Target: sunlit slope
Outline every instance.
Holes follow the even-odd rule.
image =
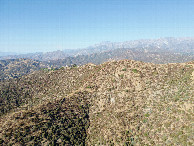
[[[100,65],[89,64],[84,66],[72,68],[65,68],[55,71],[39,71],[15,80],[1,82],[1,100],[0,141],[3,145],[12,144],[18,145],[35,144],[42,144],[93,145],[131,145],[173,145],[190,145],[193,143],[192,130],[192,121],[194,120],[193,111],[193,62],[178,64],[158,64],[146,63],[130,60],[123,60],[121,61],[107,62]]]

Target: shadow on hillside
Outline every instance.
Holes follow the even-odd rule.
[[[38,107],[30,110],[14,114],[11,121],[11,125],[6,125],[3,131],[0,131],[3,135],[0,139],[0,143],[6,145],[10,144],[17,145],[28,145],[32,144],[39,145],[85,145],[85,141],[87,136],[86,132],[89,126],[89,105],[85,98],[85,95],[82,93],[78,93],[69,98],[64,98],[60,100],[53,102],[49,102]],[[17,124],[14,123],[17,122]]]

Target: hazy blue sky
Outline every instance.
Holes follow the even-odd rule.
[[[0,0],[0,52],[33,52],[48,51],[86,47],[104,41],[111,41],[115,42],[147,38],[174,37],[194,37],[194,0]]]

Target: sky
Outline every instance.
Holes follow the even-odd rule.
[[[167,37],[194,37],[194,0],[0,0],[0,52],[17,52],[21,53],[26,52],[46,52],[58,50],[83,48],[106,41],[118,42],[141,39],[151,39]]]

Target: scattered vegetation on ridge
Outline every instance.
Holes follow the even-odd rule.
[[[192,122],[194,119],[193,109],[194,67],[194,62],[166,64],[155,64],[129,60],[107,62],[99,65],[89,64],[78,67],[65,67],[58,70],[47,71],[41,70],[17,79],[1,81],[0,84],[0,143],[3,145],[13,144],[14,145],[31,145],[35,144],[40,145],[131,145],[192,145],[194,141],[192,131]]]

